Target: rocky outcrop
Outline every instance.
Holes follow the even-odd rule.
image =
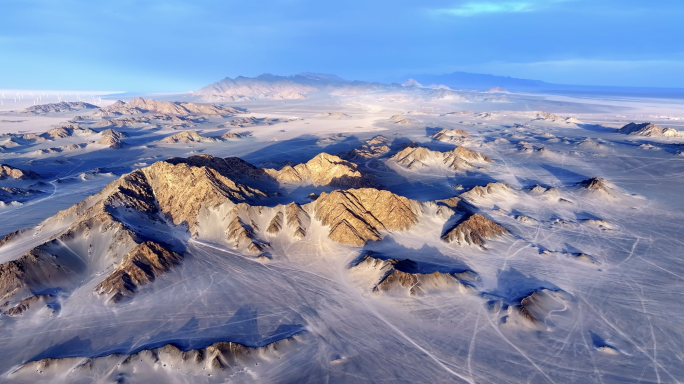
[[[465,192],[460,195],[461,198],[474,202],[480,200],[494,197],[507,199],[516,196],[516,193],[507,183],[495,182],[494,183],[490,183],[484,186],[476,186]]]
[[[590,196],[601,198],[608,198],[609,200],[613,200],[618,198],[617,192],[614,184],[603,178],[594,177],[575,184],[582,192]]]
[[[121,148],[123,146],[123,142],[118,138],[114,136],[110,135],[106,135],[96,142],[99,144],[104,145],[110,148],[117,149]]]
[[[167,249],[163,246],[157,243],[150,241],[146,241],[134,247],[123,259],[122,263],[98,285],[95,289],[99,294],[113,295],[110,300],[117,302],[128,296],[134,294],[140,286],[153,282],[157,276],[167,272],[175,265],[180,263],[182,259],[181,255]]]
[[[606,180],[602,178],[595,177],[582,181],[576,184],[576,185],[583,188],[587,190],[600,191],[606,191],[613,186]]]
[[[249,133],[243,132],[225,132],[221,137],[221,139],[227,140],[232,139],[238,139],[243,138],[249,136]]]
[[[36,142],[43,142],[47,141],[46,138],[45,138],[34,133],[28,133],[20,136],[21,139],[24,140],[32,140]]]
[[[111,148],[117,149],[122,147],[124,143],[120,139],[128,136],[124,133],[113,129],[106,129],[100,132],[101,138],[97,143],[100,144],[105,145]]]
[[[450,152],[446,152],[445,158],[450,157],[457,156],[469,162],[482,163],[490,163],[493,161],[488,157],[481,153],[459,146]]]
[[[463,291],[472,286],[471,280],[475,279],[477,275],[469,270],[445,271],[435,265],[424,263],[419,263],[409,259],[388,259],[377,253],[370,251],[361,257],[355,264],[350,267],[350,271],[354,272],[367,270],[374,271],[377,279],[372,288],[372,292],[378,293],[385,292],[392,292],[407,293],[411,295],[423,294],[431,291],[449,289],[458,289]]]
[[[341,190],[321,194],[313,204],[315,218],[330,228],[329,237],[339,243],[357,246],[361,246],[370,241],[381,240],[380,231],[388,230],[399,231],[408,230],[418,222],[418,216],[422,213],[419,202],[388,192],[370,188]]]
[[[473,168],[473,163],[486,163],[492,161],[486,155],[470,150],[460,146],[451,151],[445,152],[434,151],[425,147],[415,146],[410,146],[405,148],[390,158],[406,168],[413,169],[431,166],[443,166],[458,172]]]
[[[293,229],[294,233],[293,235],[295,239],[301,239],[305,237],[307,232],[306,229],[310,226],[311,222],[309,214],[299,205],[293,202],[285,206],[286,218],[287,226]]]
[[[101,136],[105,136],[109,135],[120,139],[121,138],[125,138],[129,136],[125,133],[114,129],[109,128],[101,131],[100,132]]]
[[[508,306],[507,311],[508,315],[503,318],[503,323],[516,322],[528,327],[546,329],[548,326],[547,321],[552,313],[559,314],[568,310],[573,299],[571,295],[566,292],[559,289],[553,289],[541,288],[535,290],[524,296],[516,300],[514,304]]]
[[[635,123],[630,123],[617,130],[617,132],[624,134],[639,136],[650,137],[684,137],[684,132],[671,128],[663,128],[655,124],[651,123],[643,123],[639,124]]]
[[[141,114],[145,112],[137,108],[131,106],[127,106],[125,102],[119,100],[106,107],[100,109],[94,114],[103,117],[110,117],[124,115],[128,115]]]
[[[602,151],[607,149],[607,147],[599,142],[597,141],[592,140],[589,138],[585,138],[577,143],[576,146],[579,147],[592,150],[598,150]]]
[[[533,119],[554,122],[560,121],[563,119],[557,115],[550,113],[541,111],[539,112],[535,112]]]
[[[62,151],[71,151],[76,150],[82,148],[86,146],[86,144],[75,144],[71,143],[73,144],[69,144],[58,147],[59,150]]]
[[[47,294],[41,294],[37,295],[32,295],[22,300],[11,308],[6,309],[2,311],[3,314],[9,316],[20,316],[33,309],[41,304],[45,305],[44,304],[52,298],[52,296]],[[1,310],[3,306],[7,306],[3,304],[0,308]]]
[[[26,200],[36,195],[44,193],[42,191],[33,189],[27,189],[11,187],[0,187],[0,202],[5,203],[9,203],[13,201],[19,201]]]
[[[50,243],[34,248],[20,258],[0,264],[0,301],[5,301],[17,296],[22,296],[51,287],[55,287],[67,282],[74,273],[83,267],[82,263],[55,255],[50,250]]]
[[[447,142],[453,142],[458,143],[462,141],[470,136],[466,131],[459,129],[451,129],[451,130],[444,128],[435,133],[431,135],[431,138],[435,140]]]
[[[389,120],[397,124],[401,124],[404,125],[408,124],[412,124],[414,123],[413,121],[408,119],[401,115],[395,115],[391,117],[390,116]]]
[[[234,204],[252,197],[265,196],[262,192],[233,182],[211,168],[190,166],[184,163],[174,164],[158,162],[149,167],[139,169],[112,182],[102,191],[48,219],[43,223],[67,223],[67,228],[50,237],[47,241],[19,258],[0,265],[0,298],[14,297],[24,292],[59,287],[63,289],[81,281],[83,271],[90,268],[99,268],[103,270],[113,263],[119,263],[120,267],[98,288],[105,293],[113,293],[118,297],[124,297],[134,291],[137,286],[153,280],[153,276],[165,271],[178,261],[178,255],[168,250],[162,250],[158,243],[144,243],[148,234],[139,235],[138,231],[158,225],[163,214],[175,225],[184,224],[192,231],[197,227],[197,214],[204,208],[211,208],[226,203]],[[0,239],[0,246],[5,246],[23,236],[31,236],[27,233],[20,231]],[[137,225],[130,227],[120,217],[134,215]],[[91,249],[94,242],[86,239],[95,235],[102,239],[96,249]],[[74,246],[82,252],[88,252],[87,256],[73,252]],[[91,250],[85,251],[84,247],[90,242]],[[91,260],[87,266],[82,263],[86,258]]]
[[[234,79],[227,78],[209,85],[195,92],[195,94],[202,97],[202,99],[212,101],[216,100],[237,101],[260,99],[271,99],[275,100],[290,99],[304,99],[306,95],[317,91],[321,88],[326,86],[329,80],[341,84],[345,84],[344,80],[338,78],[334,79],[324,79],[320,77],[322,75],[312,76],[306,76],[310,74],[303,74],[287,77],[265,74],[252,78],[240,76]]]
[[[138,114],[150,112],[156,113],[176,115],[187,115],[191,114],[206,115],[222,115],[229,116],[241,112],[234,108],[213,104],[202,104],[187,102],[181,102],[161,101],[150,99],[146,99],[138,97],[126,103],[118,101],[107,107],[99,109],[97,114],[101,116],[112,116]]]
[[[107,127],[111,126],[120,127],[128,127],[137,124],[148,124],[152,121],[149,117],[143,116],[139,116],[135,117],[127,117],[121,118],[105,119],[101,120],[94,125],[97,127]],[[172,117],[177,119],[176,115]],[[179,119],[179,123],[180,122],[184,121]]]
[[[106,382],[119,381],[123,377],[134,379],[143,372],[164,372],[165,377],[169,378],[175,375],[183,380],[192,382],[203,381],[208,376],[230,375],[236,372],[242,372],[242,367],[259,365],[277,361],[286,353],[297,345],[298,334],[294,333],[262,346],[252,347],[229,341],[216,342],[205,347],[194,349],[182,349],[173,343],[153,348],[145,348],[131,354],[116,354],[94,357],[84,356],[80,357],[46,358],[25,363],[10,375],[31,381],[32,374],[41,379],[52,376],[59,376],[67,382],[81,382],[84,373],[91,380]]]
[[[179,143],[198,143],[215,142],[220,140],[215,138],[203,136],[193,130],[189,130],[187,131],[183,131],[173,135],[167,137],[161,140],[164,143],[172,143],[170,144]]]
[[[266,197],[266,194],[256,189],[237,183],[222,175],[215,169],[205,166],[197,167],[183,163],[157,162],[152,165],[140,170],[146,177],[153,190],[159,207],[164,214],[172,220],[175,225],[185,223],[192,230],[196,227],[198,213],[202,207],[215,207],[226,202],[241,202],[251,198]]]
[[[284,218],[284,214],[281,212],[277,212],[271,220],[267,228],[267,233],[271,235],[275,235],[279,234],[283,227]]]
[[[421,147],[414,145],[408,146],[390,158],[400,164],[410,169],[426,167],[429,160],[434,160],[442,157],[442,153],[437,151],[432,151],[425,147]]]
[[[75,135],[86,135],[95,134],[96,132],[89,128],[82,128],[77,124],[67,124],[51,129],[40,135],[43,139],[54,140],[60,139],[68,137]],[[34,135],[30,137],[33,138]]]
[[[56,113],[69,112],[84,109],[92,109],[99,108],[95,105],[91,104],[78,101],[80,102],[67,102],[51,103],[39,105],[35,105],[24,109],[21,113],[33,115],[39,115],[51,113]]]
[[[208,167],[215,170],[224,176],[235,180],[246,179],[270,179],[270,177],[264,170],[253,165],[239,158],[235,157],[221,158],[209,155],[201,154],[184,158],[171,158],[166,160],[167,163],[176,164],[184,163],[196,167]]]
[[[462,245],[475,245],[484,246],[485,240],[494,238],[510,233],[505,228],[480,214],[474,214],[456,223],[442,235],[441,239],[447,243],[456,243]]]
[[[267,117],[259,118],[252,116],[249,117],[232,119],[226,123],[221,124],[216,128],[239,127],[243,127],[257,125],[272,125],[282,121],[281,119],[277,118],[269,118]]]
[[[380,135],[368,140],[366,140],[362,146],[341,154],[340,156],[349,160],[364,160],[379,157],[389,152],[390,150],[389,144],[392,140]]]
[[[10,178],[14,179],[29,180],[39,179],[42,177],[35,172],[23,170],[11,166],[6,164],[0,164],[0,180]]]
[[[73,128],[71,127],[57,127],[59,128],[54,128],[47,131],[44,135],[45,136],[52,139],[56,139],[65,138],[71,136],[73,132]]]
[[[306,163],[293,166],[287,165],[279,170],[265,168],[264,172],[280,183],[310,183],[316,186],[353,187],[373,187],[378,185],[371,178],[360,170],[356,164],[344,160],[339,157],[325,153],[321,153]]]
[[[245,224],[239,216],[235,216],[228,227],[226,241],[233,242],[233,246],[237,249],[241,248],[251,253],[256,254],[264,251],[269,245],[258,240],[255,234],[255,228],[249,225]]]

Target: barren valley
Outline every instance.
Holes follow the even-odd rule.
[[[3,104],[0,110],[0,345],[0,381],[8,383],[95,382],[139,383],[446,382],[485,383],[679,383],[684,381],[684,337],[681,331],[684,279],[681,233],[684,229],[684,105],[677,99],[511,93],[499,88],[482,93],[431,86],[348,82],[331,75],[302,74],[292,77],[227,78],[193,93],[156,95],[107,95]]]

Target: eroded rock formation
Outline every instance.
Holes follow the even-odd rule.
[[[134,293],[141,286],[154,281],[157,276],[167,272],[175,265],[180,263],[182,259],[181,255],[165,248],[160,244],[150,241],[146,241],[135,246],[123,259],[122,263],[96,287],[96,291],[101,294],[106,294],[113,295],[111,299],[116,302]]]
[[[264,169],[264,171],[274,179],[281,183],[291,183],[308,182],[316,186],[323,185],[327,185],[337,187],[374,187],[378,185],[368,176],[360,171],[356,164],[344,160],[339,157],[325,153],[320,153],[312,159],[305,163],[292,166],[287,165],[279,170],[273,169]]]
[[[140,97],[127,102],[118,101],[107,107],[99,109],[97,114],[101,116],[112,116],[138,114],[150,112],[165,114],[182,115],[196,114],[199,115],[232,115],[241,112],[234,108],[213,104],[203,104],[187,102],[181,102],[161,101],[150,99],[145,99]]]
[[[410,296],[436,290],[450,289],[458,289],[463,291],[472,286],[471,281],[478,276],[470,270],[462,270],[449,272],[437,270],[436,266],[424,263],[418,263],[409,259],[391,259],[385,258],[381,255],[371,251],[362,256],[350,269],[352,272],[357,271],[369,270],[375,273],[379,277],[372,287],[372,292],[407,292]]]
[[[8,178],[26,180],[32,180],[42,178],[36,172],[23,170],[18,168],[16,168],[6,164],[0,164],[0,180]]]
[[[474,214],[456,223],[442,235],[442,240],[447,243],[454,242],[461,245],[475,245],[484,246],[485,240],[494,238],[510,233],[505,228],[480,214]]]
[[[408,146],[390,158],[399,164],[411,169],[426,167],[433,165],[446,167],[457,172],[466,170],[474,167],[473,163],[487,163],[492,161],[485,155],[459,146],[453,150],[446,152],[433,151],[425,147],[417,146]]]
[[[315,217],[330,228],[329,237],[339,243],[357,246],[363,246],[367,241],[380,240],[380,230],[391,230],[404,231],[409,229],[418,222],[418,217],[421,213],[420,204],[416,201],[384,191],[370,188],[344,190],[334,191],[328,194],[323,192],[314,203]]]

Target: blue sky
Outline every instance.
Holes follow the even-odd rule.
[[[684,87],[684,0],[494,0],[384,1],[264,0],[260,1],[204,0],[97,0],[0,0],[0,88],[45,89],[96,89],[163,92],[192,90],[227,76],[252,76],[266,72],[283,75],[307,71],[333,73],[349,79],[384,80],[412,73],[444,73],[459,71],[494,74],[571,84]]]

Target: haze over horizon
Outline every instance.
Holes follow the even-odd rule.
[[[225,77],[254,76],[264,73],[290,75],[302,72],[333,73],[350,80],[383,81],[412,74],[440,74],[458,71],[506,76],[563,84],[650,87],[684,87],[684,79],[679,75],[684,67],[684,33],[677,23],[684,14],[684,4],[671,0],[657,0],[645,5],[638,1],[534,0],[508,1],[431,1],[418,4],[406,1],[372,3],[353,1],[342,6],[310,1],[268,1],[259,6],[206,0],[189,3],[181,1],[148,1],[143,4],[131,1],[93,3],[77,0],[56,3],[43,0],[5,3],[0,18],[0,48],[5,59],[0,62],[0,87],[20,89],[106,89],[153,92],[175,92],[195,90]]]

